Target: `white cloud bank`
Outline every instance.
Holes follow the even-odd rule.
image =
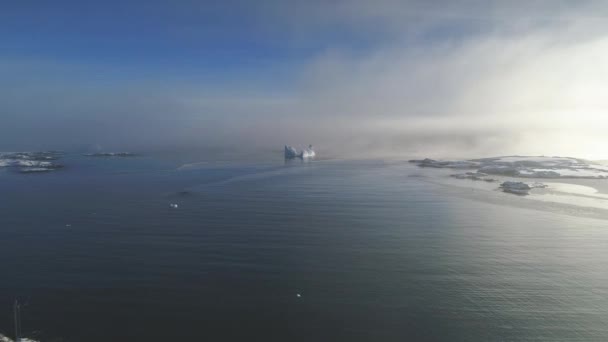
[[[366,48],[344,48],[344,44],[327,47],[290,71],[289,90],[278,92],[270,79],[261,86],[249,78],[215,88],[214,84],[190,85],[175,83],[158,85],[142,82],[86,87],[90,82],[79,80],[56,88],[48,78],[42,83],[25,82],[0,97],[13,114],[12,124],[1,128],[6,136],[16,140],[15,130],[31,129],[31,118],[50,123],[55,133],[39,128],[47,140],[61,140],[66,126],[84,143],[117,144],[142,146],[185,145],[256,149],[280,148],[286,143],[305,145],[309,143],[340,154],[364,150],[370,155],[465,157],[504,154],[543,154],[608,159],[608,57],[608,22],[604,16],[608,6],[598,2],[581,3],[546,1],[493,4],[486,2],[452,2],[430,6],[422,2],[355,2],[301,5],[297,18],[279,4],[261,8],[267,20],[286,31],[296,44],[303,44],[339,27],[353,36],[368,34],[378,35],[378,43]],[[9,87],[5,78],[1,87]],[[266,31],[274,27],[265,23]]]

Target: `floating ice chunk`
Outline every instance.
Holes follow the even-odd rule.
[[[174,203],[172,203],[171,202],[170,207],[175,209],[178,208],[178,204]]]
[[[297,150],[291,146],[285,145],[285,158],[288,159],[292,159],[297,157],[298,155]]]
[[[26,167],[21,169],[20,168],[19,172],[24,173],[35,173],[48,172],[54,170],[50,168],[38,167]]]
[[[304,149],[301,153],[301,158],[312,158],[316,156],[316,154],[314,150],[312,145],[309,145],[308,148]]]
[[[299,293],[298,293],[295,295],[299,298],[301,298],[301,294]]]
[[[312,158],[316,156],[316,154],[312,146],[313,145],[310,145],[306,148],[299,152],[294,148],[292,146],[286,145],[285,144],[284,154],[286,159],[302,158],[303,159],[308,158]]]

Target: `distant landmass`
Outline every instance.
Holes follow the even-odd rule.
[[[505,156],[501,157],[461,160],[436,160],[432,159],[412,160],[409,161],[421,167],[460,169],[475,169],[477,175],[495,175],[528,178],[580,178],[601,179],[608,178],[608,166],[576,158],[566,157],[524,156]]]

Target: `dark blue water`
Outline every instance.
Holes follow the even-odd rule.
[[[0,172],[0,332],[12,333],[12,301],[18,297],[24,304],[21,323],[26,334],[44,341],[352,341],[506,341],[510,340],[575,341],[608,341],[608,221],[490,204],[446,195],[442,188],[413,175],[421,173],[408,164],[377,161],[350,161],[205,163],[178,168],[181,163],[151,158],[99,159],[67,156],[65,170],[46,174],[28,175]]]

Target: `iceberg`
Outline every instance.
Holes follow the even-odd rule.
[[[312,145],[309,145],[308,148],[304,149],[301,153],[301,158],[312,158],[316,156],[316,154],[314,150]]]
[[[298,155],[297,150],[291,146],[285,145],[285,158],[288,159],[292,159],[297,157]]]
[[[312,145],[310,145],[306,148],[299,152],[294,148],[292,146],[286,145],[285,144],[284,153],[285,159],[290,159],[299,158],[303,159],[312,158],[316,156],[316,154],[314,150]]]

